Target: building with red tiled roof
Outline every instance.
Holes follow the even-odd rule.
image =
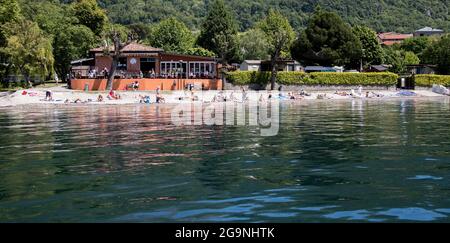
[[[149,46],[148,46],[134,42],[132,42],[124,47],[122,50],[124,52],[163,52],[164,50],[160,48],[156,48]],[[114,51],[114,46],[109,46],[108,48],[102,47],[94,48],[89,51],[94,52],[103,52],[106,50],[104,49],[109,49],[111,52]]]
[[[146,87],[163,86],[172,88],[172,83],[176,84],[177,89],[184,86],[185,82],[192,82],[195,80],[211,80],[205,84],[217,83],[219,66],[217,58],[171,53],[166,52],[162,49],[149,46],[134,42],[123,47],[119,59],[115,76],[117,80],[125,80],[128,82],[133,79],[139,78],[144,79],[145,84],[141,87]],[[94,48],[90,50],[90,58],[72,62],[72,73],[73,79],[83,80],[81,81],[71,81],[79,90],[83,86],[80,82],[86,83],[87,79],[96,79],[100,82],[104,82],[99,79],[105,79],[112,65],[112,54],[114,51],[114,46]],[[170,85],[161,83],[168,83],[163,79],[170,80]],[[219,87],[215,84],[208,87]],[[100,88],[93,87],[94,91]],[[203,84],[206,82],[197,81]],[[120,89],[123,87],[119,85]]]
[[[405,39],[412,38],[413,36],[413,34],[403,34],[392,32],[387,32],[385,33],[380,33],[378,34],[378,38],[381,44],[388,46],[390,46],[398,43],[402,43]]]

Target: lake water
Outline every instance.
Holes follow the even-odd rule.
[[[281,104],[280,127],[278,136],[261,138],[258,127],[244,126],[173,126],[170,117],[172,107],[168,105],[95,106],[35,106],[8,108],[0,108],[0,222],[415,222],[450,222],[450,99],[403,99],[384,101],[317,101]]]

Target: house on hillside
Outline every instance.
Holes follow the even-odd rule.
[[[271,71],[271,64],[270,60],[245,60],[240,66],[240,71]],[[278,70],[279,71],[303,71],[303,69],[302,65],[298,62],[294,60],[288,59],[281,59],[277,62]]]
[[[203,88],[212,89],[221,89],[221,82],[218,77],[219,64],[217,58],[169,53],[160,48],[156,48],[133,42],[124,47],[117,66],[113,88],[117,90],[125,89],[137,79],[140,84],[140,89],[145,90],[153,90],[157,88],[173,90],[183,89],[188,84],[194,84]],[[90,58],[80,60],[72,62],[71,87],[74,89],[86,89],[87,84],[89,90],[104,90],[106,87],[106,81],[112,62],[111,52],[112,54],[114,47],[105,48],[99,47],[90,50]]]
[[[405,39],[412,38],[413,36],[413,34],[401,34],[393,32],[387,32],[383,33],[379,33],[377,36],[379,40],[382,45],[390,46],[396,44],[402,43]]]
[[[413,37],[430,36],[435,36],[435,35],[439,36],[444,34],[444,31],[440,29],[436,29],[429,27],[425,27],[421,29],[415,31],[413,35],[415,36]]]

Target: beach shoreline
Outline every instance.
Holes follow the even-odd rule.
[[[379,90],[363,90],[360,95],[358,92],[351,94],[352,91],[346,90],[339,90],[339,95],[334,91],[314,91],[310,92],[306,90],[307,95],[299,95],[299,92],[285,91],[245,91],[244,96],[242,91],[229,90],[219,91],[191,91],[165,91],[160,93],[165,100],[164,104],[203,103],[232,102],[254,101],[253,102],[270,100],[268,98],[289,102],[296,102],[320,100],[350,100],[354,99],[371,100],[388,100],[402,98],[412,98],[416,99],[431,98],[445,98],[450,96],[438,94],[428,90],[417,90],[409,91],[399,90],[395,91]],[[44,104],[57,105],[78,105],[82,104],[89,105],[118,105],[143,104],[156,104],[157,91],[115,91],[121,99],[108,99],[108,92],[88,92],[72,90],[62,87],[54,87],[52,88],[38,88],[24,89],[11,93],[3,93],[0,97],[0,107],[27,105],[40,105]],[[46,94],[50,90],[52,97],[51,101],[46,101]],[[145,103],[143,97],[148,97],[150,102]],[[100,102],[98,101],[99,95],[104,99]],[[297,99],[290,99],[292,95]]]

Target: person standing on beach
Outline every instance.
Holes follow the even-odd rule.
[[[243,87],[241,88],[242,92],[242,102],[245,102],[248,98],[247,99],[247,94],[245,88]]]
[[[47,90],[46,93],[46,95],[45,100],[48,101],[52,101],[53,99],[51,90]]]
[[[106,67],[105,67],[103,71],[105,79],[109,78],[108,77],[108,73],[109,75],[108,70]]]

